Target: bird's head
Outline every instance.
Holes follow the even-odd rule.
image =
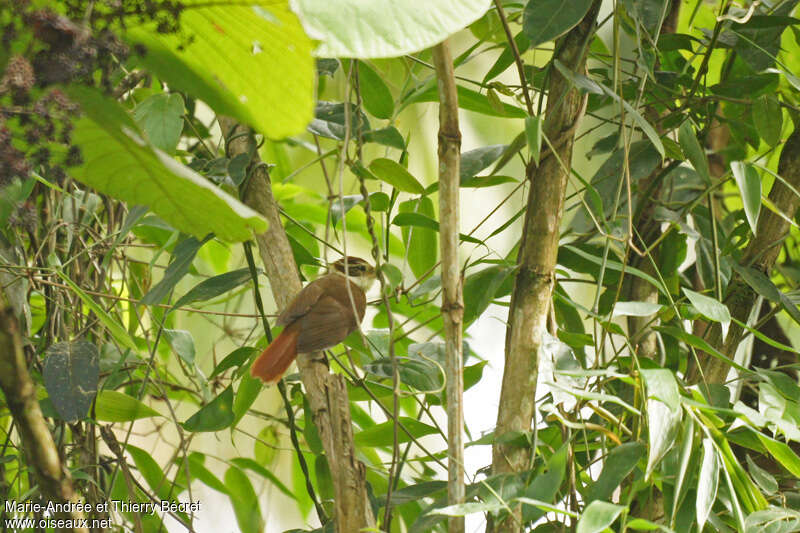
[[[330,271],[338,273],[347,276],[350,280],[361,288],[366,293],[373,283],[376,276],[374,267],[369,263],[363,259],[352,256],[347,256],[340,259],[331,264]]]

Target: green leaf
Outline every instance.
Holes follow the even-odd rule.
[[[463,289],[464,305],[464,315],[463,319],[465,324],[471,323],[481,315],[495,298],[498,291],[505,281],[513,272],[512,268],[496,265],[470,275],[465,280]]]
[[[183,127],[184,102],[182,96],[176,93],[159,93],[150,96],[137,105],[133,112],[134,118],[146,135],[152,145],[171,155],[175,152]]]
[[[623,510],[628,509],[624,506],[616,505],[602,501],[594,501],[587,506],[583,511],[576,527],[576,533],[601,533],[614,522]]]
[[[403,282],[403,275],[401,270],[397,267],[389,263],[381,263],[381,270],[389,284],[389,287],[392,291]]]
[[[711,183],[711,179],[710,172],[706,155],[697,138],[690,121],[686,120],[681,125],[678,132],[679,143],[682,150],[689,160],[695,170],[707,184]]]
[[[232,425],[236,425],[247,412],[253,404],[261,390],[263,385],[260,380],[249,375],[249,373],[244,373],[241,380],[235,395],[233,406],[233,411],[235,416]]]
[[[162,469],[154,459],[150,453],[138,447],[128,444],[125,449],[131,456],[139,472],[145,480],[152,491],[162,499],[169,500],[169,496],[172,488],[170,483],[166,478]],[[177,494],[183,488],[175,487],[174,493]]]
[[[486,168],[499,158],[507,148],[507,145],[491,145],[461,153],[460,158],[460,181],[462,184],[468,179],[473,177]]]
[[[179,242],[173,250],[172,256],[172,260],[167,267],[161,280],[154,286],[141,298],[141,303],[146,304],[153,304],[161,302],[180,280],[187,274],[192,263],[197,253],[202,246],[211,239],[210,234],[200,241],[193,237],[189,237]]]
[[[444,378],[441,368],[429,361],[407,357],[397,357],[398,371],[401,382],[421,392],[433,392],[442,390],[444,383]],[[393,374],[391,359],[382,358],[364,365],[364,371],[386,378],[392,378]]]
[[[135,351],[138,349],[134,340],[123,326],[110,315],[64,273],[60,270],[55,271],[59,276],[81,300],[97,317],[100,321],[109,331],[116,341],[125,347]]]
[[[174,227],[199,238],[214,232],[221,240],[242,241],[252,237],[252,232],[261,233],[267,229],[266,221],[251,209],[210,183],[200,175],[157,150],[143,143],[137,128],[125,111],[116,102],[104,98],[92,89],[72,86],[68,92],[70,96],[81,104],[86,116],[75,122],[73,142],[81,148],[84,163],[71,172],[74,177],[102,192],[132,204],[144,204]]]
[[[438,257],[438,222],[433,219],[435,215],[433,201],[428,197],[421,197],[420,199],[403,202],[399,205],[399,215],[405,217],[398,220],[396,216],[392,223],[397,225],[409,216],[413,218],[414,225],[402,225],[402,231],[403,241],[406,246],[408,262],[413,274],[418,278],[424,275],[436,264]],[[435,224],[435,228],[429,225],[430,221]]]
[[[702,531],[705,523],[711,511],[716,498],[719,475],[719,464],[713,443],[710,438],[703,439],[703,457],[697,485],[696,514],[698,526],[698,530]]]
[[[247,361],[251,357],[258,353],[258,349],[251,347],[241,347],[228,354],[215,368],[208,378],[210,380],[219,375],[226,370],[233,367],[239,367]]]
[[[358,75],[359,87],[363,101],[364,108],[375,117],[383,119],[390,119],[394,111],[394,103],[392,95],[382,78],[365,62],[360,62],[358,66]]]
[[[641,373],[647,388],[647,400],[646,404],[648,432],[650,448],[647,463],[646,476],[649,477],[653,469],[673,445],[681,418],[680,396],[677,383],[672,372],[667,369],[646,369],[642,368]]]
[[[46,350],[47,357],[44,364],[43,373],[45,387],[55,409],[64,421],[71,422],[85,418],[90,407],[97,393],[99,376],[98,350],[96,346],[83,340],[72,342],[62,342],[51,345]]]
[[[684,293],[695,308],[708,319],[725,324],[731,322],[731,316],[727,307],[716,299],[698,293],[687,288],[682,288]]]
[[[602,472],[595,482],[590,485],[585,497],[587,503],[597,500],[607,501],[612,495],[614,491],[630,473],[644,454],[645,450],[644,445],[638,442],[627,442],[612,449],[604,461]]]
[[[753,122],[760,137],[770,146],[776,146],[780,141],[783,122],[783,117],[781,107],[779,102],[775,96],[771,94],[761,96],[753,102],[752,109]]]
[[[357,433],[354,438],[356,444],[363,447],[391,446],[394,441],[394,422],[389,420]],[[400,417],[399,421],[414,437],[418,439],[426,435],[438,433],[436,428],[412,418],[406,417]],[[405,443],[410,441],[409,435],[398,427],[397,438],[398,443]]]
[[[372,161],[369,165],[369,170],[378,178],[399,190],[415,194],[420,194],[424,193],[425,189],[416,178],[407,171],[404,167],[392,160],[387,158],[379,158]]]
[[[231,290],[252,280],[252,277],[248,268],[245,268],[229,272],[206,279],[194,287],[182,297],[173,305],[173,309],[199,301],[206,301],[223,294]]]
[[[218,431],[227,428],[234,422],[235,418],[233,410],[233,387],[229,385],[222,393],[200,409],[182,424],[184,429],[191,432],[209,432]]]
[[[240,531],[244,533],[259,533],[264,530],[264,524],[261,515],[258,497],[250,481],[245,473],[235,466],[231,466],[225,473],[224,480],[236,518]]]
[[[174,330],[164,328],[164,335],[168,343],[172,349],[183,361],[189,365],[194,365],[195,351],[194,341],[190,332],[186,330]]]
[[[733,161],[731,165],[732,172],[740,192],[746,217],[754,236],[757,230],[757,224],[760,211],[762,190],[761,179],[755,167],[748,163],[740,161]]]
[[[524,118],[528,116],[526,111],[518,107],[505,103],[502,104],[502,111],[498,111],[490,103],[487,96],[462,86],[458,86],[457,90],[458,102],[459,108],[485,115],[510,118]],[[412,103],[423,102],[440,102],[437,85],[431,85],[420,92],[414,94],[403,103],[404,106]]]
[[[315,108],[314,118],[309,124],[307,129],[312,133],[323,137],[340,140],[344,140],[346,131],[345,127],[347,120],[344,104],[324,101],[318,101]],[[350,138],[352,139],[356,137],[358,133],[363,133],[370,128],[369,120],[366,115],[358,108],[354,106],[350,106],[349,120]]]
[[[528,148],[532,158],[538,164],[541,149],[542,131],[543,121],[541,116],[525,117],[525,129]]]
[[[308,35],[322,42],[315,51],[316,57],[341,57],[360,58],[397,57],[431,47],[480,18],[490,6],[486,0],[438,0],[434,2],[423,0],[408,0],[401,2],[390,0],[373,0],[369,2],[358,0],[340,0],[333,2],[322,0],[297,0],[291,4],[299,16]]]
[[[228,494],[227,487],[210,471],[203,464],[204,455],[198,452],[193,452],[189,454],[188,459],[189,473],[193,479],[198,479],[211,488],[223,494]],[[179,463],[179,468],[183,466],[182,463]]]
[[[560,0],[529,0],[525,8],[523,18],[523,29],[530,42],[530,47],[535,47],[546,42],[551,41],[564,34],[579,23],[587,13],[592,4],[592,0],[574,0],[567,2]]]
[[[237,457],[231,460],[231,462],[238,467],[244,470],[250,470],[269,480],[279,490],[288,497],[296,500],[296,497],[292,491],[275,475],[266,468],[253,459],[242,457]]]
[[[110,422],[125,422],[162,415],[137,399],[121,392],[107,390],[98,392],[95,408],[95,417],[97,421]]]
[[[364,142],[373,142],[401,150],[406,150],[406,145],[405,140],[400,132],[393,126],[388,126],[388,127],[363,133],[363,138]]]
[[[270,138],[282,138],[302,132],[312,116],[314,93],[314,62],[311,55],[312,41],[304,32],[295,14],[289,9],[288,2],[257,2],[253,5],[219,4],[191,0],[185,3],[180,18],[181,31],[176,33],[160,33],[153,24],[133,26],[124,35],[133,45],[143,45],[147,49],[141,60],[148,69],[154,72],[173,89],[184,91],[203,100],[219,114],[229,115],[251,125]]]
[[[660,311],[664,307],[660,304],[649,302],[628,301],[616,302],[611,316],[638,316],[643,317],[650,316]]]
[[[795,477],[800,477],[800,458],[788,445],[783,442],[776,440],[758,432],[757,435],[759,440],[772,456],[788,471]]]

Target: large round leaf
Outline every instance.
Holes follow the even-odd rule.
[[[132,119],[120,106],[89,89],[73,87],[69,91],[71,97],[80,103],[87,115],[76,122],[72,141],[82,149],[83,165],[73,171],[74,177],[102,192],[133,204],[144,204],[177,229],[200,238],[212,232],[223,240],[240,241],[249,239],[253,233],[266,231],[266,221],[256,213],[190,169],[145,143]]]
[[[298,15],[307,33],[321,42],[315,53],[318,57],[341,57],[362,58],[395,57],[424,49],[442,41],[450,35],[472,23],[486,12],[491,0],[367,0],[290,0],[291,7]]]
[[[43,375],[46,389],[55,409],[64,420],[71,422],[85,417],[97,392],[99,375],[98,350],[94,345],[86,341],[62,342],[48,346]]]
[[[314,66],[311,54],[312,42],[304,33],[295,15],[290,12],[286,2],[255,1],[241,4],[194,1],[186,2],[180,19],[181,33],[165,34],[146,26],[132,29],[125,35],[128,40],[147,49],[142,62],[174,88],[183,90],[203,100],[219,113],[230,115],[251,125],[270,138],[281,138],[301,133],[313,116]]]

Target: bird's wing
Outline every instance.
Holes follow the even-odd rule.
[[[310,283],[304,287],[290,304],[278,317],[275,326],[284,326],[306,315],[309,311],[317,302],[325,291],[320,279]]]
[[[324,296],[318,299],[316,303],[303,318],[297,343],[297,350],[300,354],[319,350],[333,346],[343,341],[357,326],[351,310],[345,307],[336,299],[330,296]]]

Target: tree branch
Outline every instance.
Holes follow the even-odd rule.
[[[539,361],[539,353],[545,331],[553,287],[560,225],[574,139],[571,135],[537,166],[532,162],[528,164],[527,173],[530,185],[525,221],[518,259],[519,267],[509,309],[505,364],[493,451],[493,474],[521,472],[530,468],[531,448],[498,442],[506,434],[517,431],[529,431],[533,419]],[[551,69],[546,113],[545,134],[549,139],[558,139],[579,120],[583,98],[579,91],[555,69]],[[596,0],[582,21],[566,35],[556,42],[554,58],[575,72],[582,73],[585,69],[588,41],[594,30],[601,1]],[[506,517],[491,527],[496,532],[519,531],[520,507],[514,506],[514,515]]]
[[[35,387],[28,371],[23,348],[23,339],[20,327],[10,302],[0,285],[0,385],[22,441],[29,463],[32,467],[41,493],[47,499],[56,503],[78,502],[77,494],[74,492],[69,472],[62,466],[57,448],[40,408]],[[69,520],[74,524],[81,524],[85,518],[83,512],[73,511],[58,514],[57,518]],[[77,525],[66,530],[88,533],[88,528]]]
[[[355,532],[375,525],[366,488],[366,471],[364,465],[356,458],[346,385],[342,376],[330,373],[324,356],[320,353],[299,354],[297,363],[312,413],[312,418],[319,432],[330,468],[335,494],[335,517],[337,532],[342,533]],[[246,204],[266,218],[269,224],[269,230],[255,237],[278,308],[285,308],[302,287],[298,271],[287,236],[280,220],[279,209],[272,192],[269,174],[266,166],[260,163],[251,134],[237,136],[228,143],[229,156],[245,153],[251,154],[252,169],[243,196]],[[226,140],[241,127],[232,119],[220,116],[219,121]]]
[[[440,238],[442,282],[442,312],[446,353],[448,434],[448,505],[463,504],[465,496],[464,475],[464,451],[462,434],[464,424],[463,401],[463,300],[458,253],[459,231],[460,152],[461,140],[458,118],[458,104],[453,62],[448,42],[444,41],[433,48],[433,60],[437,74],[440,99],[438,145]],[[450,517],[448,521],[448,533],[464,533],[464,517]]]

